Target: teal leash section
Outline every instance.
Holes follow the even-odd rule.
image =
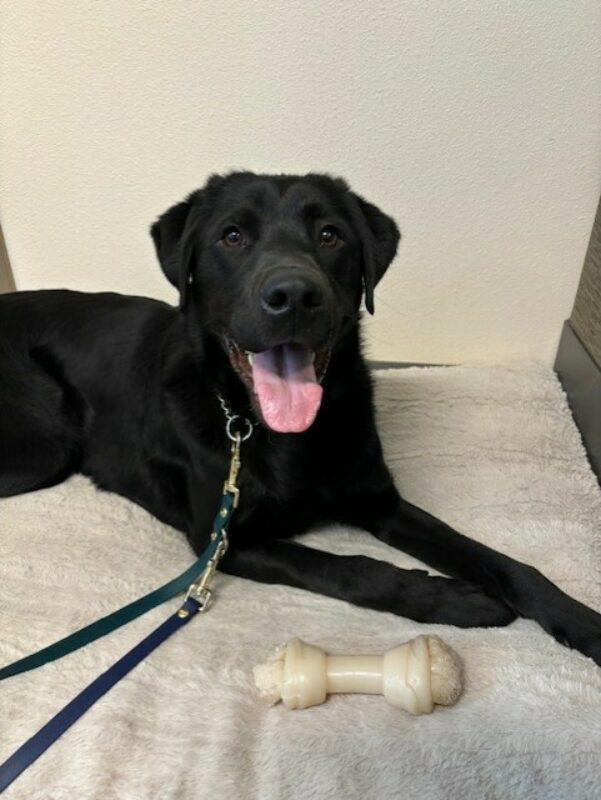
[[[0,765],[0,794],[48,749],[67,730],[117,683],[158,647],[200,612],[206,612],[212,603],[211,583],[218,565],[228,548],[228,526],[239,499],[237,480],[240,467],[240,445],[252,435],[253,426],[249,421],[232,414],[225,408],[227,420],[226,433],[232,442],[229,475],[224,485],[220,508],[215,518],[209,543],[203,553],[184,573],[155,591],[59,641],[0,670],[0,680],[19,674],[55,660],[113,631],[188,587],[182,606],[137,645],[93,681]],[[244,434],[232,430],[233,424],[241,420]]]
[[[214,548],[208,547],[199,558],[182,573],[171,581],[131,603],[52,644],[1,668],[0,669],[0,681],[34,669],[59,659],[103,637],[177,595],[189,586],[205,569],[218,545]],[[227,543],[227,529],[232,515],[238,503],[239,495],[237,480],[241,464],[240,457],[241,444],[249,439],[252,434],[254,427],[250,420],[233,413],[223,398],[218,394],[218,398],[226,418],[226,435],[232,443],[231,448],[229,473],[224,485],[220,508],[214,520],[211,536],[211,542],[216,542],[221,533]],[[210,602],[210,591],[206,600]]]
[[[59,659],[105,636],[182,592],[202,573],[213,553],[205,551],[199,558],[177,577],[150,593],[38,651],[0,668],[0,681],[34,669]],[[228,491],[224,493],[220,509],[213,524],[213,533],[227,529],[233,510],[237,495]]]

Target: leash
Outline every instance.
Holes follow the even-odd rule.
[[[224,484],[220,507],[214,521],[209,545],[192,565],[174,580],[134,602],[57,642],[0,670],[0,680],[32,669],[55,660],[109,633],[177,594],[189,584],[184,601],[180,608],[120,659],[91,683],[0,765],[0,794],[26,769],[38,758],[99,699],[170,636],[189,622],[196,614],[208,611],[212,601],[211,583],[218,565],[228,548],[228,526],[239,500],[238,475],[241,465],[240,453],[241,443],[249,438],[254,430],[249,420],[232,413],[220,397],[227,419],[226,432],[232,443],[228,478]],[[233,430],[239,421],[243,431]]]
[[[183,591],[205,569],[208,558],[206,550],[191,566],[173,580],[150,593],[56,642],[34,653],[24,657],[0,669],[0,681],[34,669],[61,658],[112,632],[155,607],[165,602]],[[220,513],[228,508],[223,505],[227,498],[223,499]]]

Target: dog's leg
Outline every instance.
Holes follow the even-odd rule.
[[[360,606],[393,613],[426,623],[445,623],[462,627],[506,625],[514,619],[514,614],[505,604],[485,594],[477,587],[467,582],[428,575],[425,571],[400,569],[388,563],[360,555],[342,556],[314,549],[295,542],[279,540],[269,540],[241,548],[232,547],[223,560],[220,568],[227,573],[262,582],[288,585],[347,601]]]
[[[431,515],[401,498],[393,485],[389,484],[386,489],[353,499],[354,521],[388,544],[410,554],[446,574],[472,582],[506,602],[518,615],[535,620],[559,642],[579,650],[601,665],[601,615],[565,594],[532,566],[515,560],[461,534]]]

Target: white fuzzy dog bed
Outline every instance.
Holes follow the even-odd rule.
[[[493,798],[565,800],[601,797],[601,670],[592,661],[555,643],[532,622],[520,620],[505,629],[491,630],[429,626],[286,587],[263,585],[219,574],[215,606],[166,643],[104,698],[6,791],[5,798],[29,800],[187,800],[192,798],[283,800],[417,797],[421,800],[489,800]],[[601,610],[601,495],[556,378],[548,368],[523,364],[406,370],[378,374],[377,383],[380,426],[387,458],[406,497],[476,538],[536,566],[576,598]],[[180,572],[193,559],[183,536],[124,499],[100,492],[79,475],[59,487],[0,502],[0,663],[10,662],[126,603]],[[380,652],[427,630],[441,634],[465,659],[467,688],[457,706],[414,718],[371,696],[333,696],[325,705],[298,712],[264,705],[253,692],[251,667],[292,635],[341,652]],[[178,606],[175,600],[86,649],[36,671],[0,683],[0,762],[75,694]],[[405,566],[418,564],[359,531],[338,528],[310,534],[305,542],[340,553],[360,552]]]

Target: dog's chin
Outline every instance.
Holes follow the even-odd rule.
[[[277,345],[259,352],[249,352],[229,338],[225,338],[225,343],[231,365],[246,387],[258,417],[268,428],[279,433],[302,433],[312,426],[321,404],[323,391],[321,384],[329,363],[330,347],[313,350],[306,346],[292,342]]]

